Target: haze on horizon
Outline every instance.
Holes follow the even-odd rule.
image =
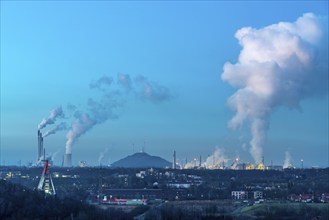
[[[217,149],[229,165],[236,157],[245,162],[258,162],[263,155],[267,164],[272,160],[274,164],[283,165],[285,159],[290,158],[292,164],[299,168],[301,158],[305,167],[316,166],[328,167],[328,1],[254,2],[109,2],[104,1],[94,2],[79,1],[69,2],[41,2],[1,1],[1,165],[35,163],[37,147],[37,130],[42,129],[46,151],[54,156],[56,165],[60,165],[62,156],[66,152],[72,152],[74,165],[84,159],[89,165],[108,164],[143,149],[149,154],[160,156],[170,161],[176,149],[178,161],[191,161],[201,155],[204,160]]]

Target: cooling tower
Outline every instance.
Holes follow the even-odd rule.
[[[72,167],[72,154],[64,154],[63,163],[63,167]]]

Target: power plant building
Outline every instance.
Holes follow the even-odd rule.
[[[63,167],[72,167],[72,154],[64,154],[63,159]]]

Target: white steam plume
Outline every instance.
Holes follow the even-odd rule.
[[[56,156],[57,156],[60,151],[60,150],[56,151],[55,153],[51,154],[51,160],[54,161],[55,161]]]
[[[87,113],[76,113],[75,118],[75,119],[72,123],[71,128],[68,132],[66,138],[67,136],[66,149],[66,154],[71,154],[72,148],[72,146],[79,137],[84,134],[91,128],[96,124],[96,120],[95,122]]]
[[[46,137],[52,134],[54,134],[58,131],[64,130],[68,127],[66,127],[66,123],[64,122],[63,122],[59,124],[47,131],[45,133],[43,136],[44,137]]]
[[[284,169],[289,167],[290,165],[291,167],[291,156],[289,152],[287,150],[285,153],[285,157],[283,167]]]
[[[91,89],[96,89],[102,92],[102,97],[98,100],[89,97],[87,104],[87,109],[83,111],[76,111],[74,115],[75,119],[72,124],[70,129],[67,134],[66,153],[71,154],[72,146],[78,138],[94,127],[95,125],[103,123],[110,119],[113,120],[118,118],[120,111],[124,105],[127,97],[126,96],[130,94],[126,92],[132,90],[134,95],[140,92],[140,80],[131,80],[131,77],[127,74],[118,74],[116,83],[110,76],[104,76],[93,82],[89,85]],[[150,97],[143,99],[149,101],[158,103],[166,100],[171,97],[168,89],[155,83],[151,84],[155,87],[153,93],[156,93]],[[148,82],[145,77],[142,77],[144,81],[142,82]],[[164,91],[167,94],[163,94]]]
[[[261,163],[264,143],[269,125],[269,119],[275,107],[285,106],[291,109],[300,109],[299,104],[301,100],[317,95],[327,95],[328,91],[328,44],[326,28],[328,24],[323,20],[311,13],[307,13],[292,23],[286,22],[282,22],[259,29],[248,27],[238,30],[235,36],[242,47],[239,57],[238,62],[234,64],[228,62],[223,66],[222,80],[226,81],[239,90],[228,99],[228,104],[236,113],[229,123],[229,127],[235,129],[240,127],[245,121],[249,122],[251,131],[250,152],[256,163]]]
[[[199,167],[199,160],[196,158],[193,159],[193,160],[189,162],[184,165],[184,169],[191,169]]]
[[[108,152],[108,148],[104,148],[106,149],[100,153],[98,160],[98,164],[101,164],[101,162],[104,157],[107,153]]]
[[[235,169],[234,170],[238,168],[238,166],[240,158],[238,155],[234,160],[231,166],[231,169]]]
[[[224,168],[223,165],[228,162],[229,159],[227,157],[224,153],[224,150],[221,148],[216,148],[212,155],[208,156],[206,160],[206,164],[205,164],[207,169],[215,169]]]
[[[43,128],[47,126],[45,125],[54,124],[56,120],[58,117],[62,117],[63,116],[63,112],[62,107],[57,107],[59,108],[56,108],[52,110],[51,110],[50,114],[48,118],[43,118],[39,125],[38,126],[38,130],[42,129]]]

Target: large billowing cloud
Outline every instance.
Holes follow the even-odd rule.
[[[301,100],[317,95],[327,94],[328,88],[328,58],[327,23],[319,17],[311,13],[306,13],[300,17],[294,22],[282,22],[258,29],[247,27],[242,28],[236,32],[235,36],[238,40],[242,48],[240,52],[238,62],[234,64],[227,62],[224,66],[221,78],[238,89],[228,100],[228,104],[236,113],[229,123],[229,127],[234,129],[239,128],[246,120],[250,125],[251,137],[250,146],[250,152],[256,163],[261,163],[263,153],[262,149],[265,141],[267,131],[269,127],[269,119],[273,109],[279,106],[285,106],[292,109],[299,109]]]

